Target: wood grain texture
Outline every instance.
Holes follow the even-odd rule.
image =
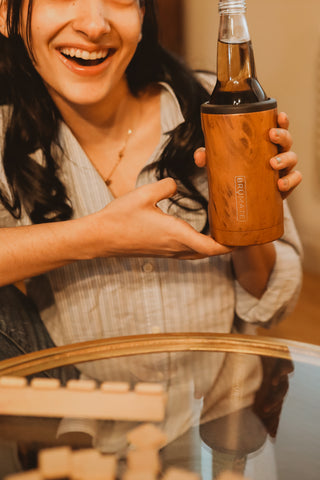
[[[209,219],[212,236],[220,243],[227,245],[240,246],[267,243],[280,237],[283,233],[283,213],[282,198],[277,186],[279,174],[271,168],[270,159],[277,154],[277,147],[269,141],[269,129],[276,126],[276,109],[259,112],[240,114],[216,114],[202,113],[202,124],[205,137],[210,198],[209,203]]]
[[[284,340],[253,335],[233,334],[219,334],[208,332],[151,334],[122,337],[115,337],[78,343],[35,352],[1,361],[0,366],[0,375],[22,376],[31,375],[42,371],[61,366],[104,359],[152,353],[168,352],[195,351],[241,353],[253,354],[286,359],[292,359],[293,354],[297,359],[301,358],[308,362],[320,362],[320,348],[316,346],[293,341]]]
[[[148,392],[146,383],[142,392],[137,389],[123,392],[107,390],[100,388],[93,389],[91,385],[87,386],[87,381],[77,380],[70,381],[70,386],[63,387],[56,383],[56,379],[33,379],[30,385],[23,385],[18,377],[15,385],[12,377],[8,383],[7,377],[0,377],[0,415],[13,415],[43,417],[54,417],[87,418],[111,420],[142,421],[153,421],[158,422],[163,420],[165,416],[166,400],[166,394],[163,389],[156,391],[151,387]]]

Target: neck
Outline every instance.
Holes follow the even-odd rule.
[[[91,105],[76,105],[69,103],[60,98],[53,98],[59,110],[64,121],[72,131],[75,136],[81,145],[91,142],[97,142],[102,137],[111,132],[114,138],[123,137],[123,131],[126,131],[133,126],[125,124],[125,119],[129,117],[134,117],[133,111],[136,109],[138,101],[132,94],[129,89],[127,82],[123,81],[118,87],[116,91],[109,94],[105,101]]]

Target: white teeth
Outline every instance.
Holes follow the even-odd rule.
[[[103,58],[107,57],[108,53],[107,51],[103,50],[98,50],[93,52],[89,52],[85,50],[73,48],[61,48],[60,51],[61,53],[69,56],[72,57],[80,58],[86,60],[94,60]]]

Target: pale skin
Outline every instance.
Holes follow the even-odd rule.
[[[175,194],[176,185],[173,179],[168,178],[154,184],[135,188],[137,176],[158,144],[161,132],[160,115],[160,91],[156,88],[149,88],[137,98],[130,93],[124,73],[138,43],[143,17],[143,11],[137,2],[131,1],[124,7],[114,2],[95,0],[62,1],[34,0],[32,19],[35,64],[61,114],[92,163],[102,177],[107,178],[111,170],[128,128],[134,128],[134,133],[128,143],[125,156],[112,176],[112,192],[115,200],[98,212],[80,219],[57,223],[0,229],[0,285],[6,285],[41,274],[75,261],[114,256],[158,256],[182,259],[195,259],[228,253],[231,249],[221,245],[208,236],[198,233],[189,225],[181,220],[165,214],[157,206],[158,202]],[[235,275],[242,286],[259,299],[265,290],[275,262],[275,250],[273,244],[240,248],[232,250]],[[301,174],[295,170],[296,156],[291,150],[292,140],[288,130],[288,121],[285,114],[279,114],[279,128],[270,132],[270,139],[280,146],[281,154],[277,155],[281,162],[271,159],[272,167],[284,173],[277,186],[285,197],[301,182]],[[65,62],[58,49],[71,47],[89,51],[97,51],[102,48],[114,50],[109,67],[96,75],[88,76],[71,68],[65,68]],[[195,154],[195,161],[199,167],[205,166],[205,153],[200,149]],[[0,12],[5,18],[5,2]],[[23,15],[26,15],[27,2],[24,2]]]

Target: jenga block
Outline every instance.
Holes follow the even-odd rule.
[[[163,480],[200,480],[200,476],[197,474],[193,472],[187,471],[188,470],[172,467],[165,472],[165,473],[162,479]]]
[[[125,471],[122,478],[124,480],[155,480],[157,479],[157,475],[151,472],[130,471],[129,471]]]
[[[79,450],[73,453],[71,464],[71,472],[70,477],[75,480],[114,480],[116,476],[117,461],[115,455],[103,455],[95,449],[85,449],[83,450]]]
[[[128,442],[134,447],[138,449],[159,449],[164,446],[167,442],[167,435],[160,429],[154,425],[150,423],[145,423],[128,432],[127,437]]]
[[[62,478],[69,477],[71,470],[71,460],[72,452],[69,447],[59,447],[46,449],[41,450],[38,455],[38,467],[41,474],[43,478],[48,479],[57,479]]]
[[[18,388],[22,388],[26,386],[27,384],[27,379],[24,377],[20,377],[2,376],[4,377],[0,377],[0,386],[3,387]]]
[[[40,416],[82,418],[87,418],[135,421],[162,421],[165,415],[166,395],[161,386],[157,384],[140,384],[133,390],[129,391],[129,387],[122,384],[116,384],[113,390],[111,384],[104,384],[102,388],[96,388],[96,382],[80,380],[69,381],[67,387],[63,387],[54,379],[34,379],[29,386],[25,384],[25,379],[3,377],[0,387],[0,414],[7,415]]]
[[[26,472],[21,472],[13,474],[7,475],[9,476],[4,477],[4,480],[44,480],[39,470],[30,470]]]
[[[135,392],[140,393],[153,395],[157,395],[163,392],[163,387],[161,384],[153,383],[155,384],[149,383],[145,383],[141,382],[141,383],[136,384],[135,388]]]
[[[160,462],[158,450],[154,449],[148,449],[144,450],[129,450],[127,454],[127,466],[128,470],[133,471],[137,471],[141,472],[145,471],[150,472],[155,474],[159,472],[161,467]]]
[[[30,383],[31,387],[35,389],[50,390],[55,390],[59,388],[60,387],[60,383],[59,379],[51,378],[33,378]]]
[[[84,379],[77,380],[73,379],[68,381],[66,387],[70,390],[79,391],[83,391],[87,392],[89,391],[93,391],[96,389],[97,385],[95,381],[90,379],[82,380]]]
[[[100,387],[102,391],[107,392],[111,392],[124,393],[129,391],[130,387],[129,388],[129,383],[125,382],[103,382]]]

